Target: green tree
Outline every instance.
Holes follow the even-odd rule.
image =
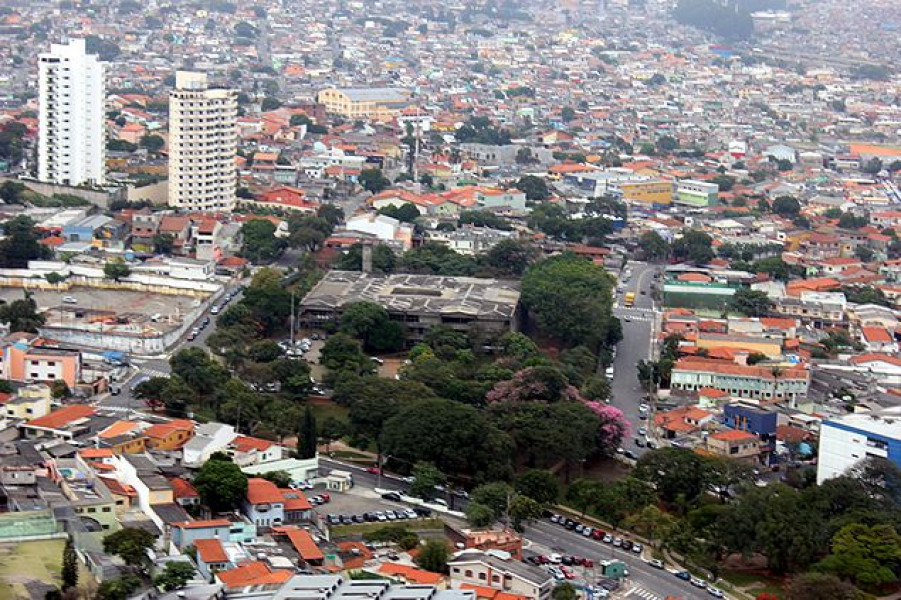
[[[478,502],[469,501],[464,510],[467,519],[471,526],[478,528],[484,528],[493,524],[496,520],[496,516],[493,510],[487,506]]]
[[[576,600],[578,596],[573,585],[568,583],[562,583],[555,586],[552,592],[552,600]]]
[[[736,181],[734,177],[722,174],[720,174],[712,178],[710,181],[718,185],[719,191],[724,192],[729,192],[733,187]]]
[[[154,578],[154,585],[165,592],[176,590],[185,586],[195,575],[196,571],[194,567],[191,563],[182,561],[167,561],[162,572]]]
[[[568,346],[584,345],[595,350],[607,337],[611,325],[612,281],[603,268],[573,254],[567,252],[540,261],[529,267],[523,278],[521,300],[542,333]]]
[[[587,479],[578,479],[571,484],[567,490],[566,497],[567,501],[583,515],[591,508],[593,507],[602,493],[603,487],[599,481]]]
[[[387,453],[403,462],[413,464],[418,461],[432,462],[441,472],[458,477],[470,477],[477,481],[505,478],[510,475],[512,445],[508,437],[496,428],[474,407],[443,399],[433,399],[415,402],[405,407],[385,422],[382,434],[382,443]]]
[[[310,117],[305,114],[293,114],[290,119],[290,125],[293,127],[304,125],[310,126],[313,123]]]
[[[660,260],[666,257],[669,252],[669,245],[657,232],[651,231],[647,231],[640,236],[639,241],[639,247],[644,257],[649,260]]]
[[[33,298],[33,293],[28,291],[24,291],[25,297],[6,304],[0,304],[0,322],[8,324],[11,332],[25,332],[36,333],[39,327],[45,323],[45,315],[37,313],[37,305]]]
[[[521,178],[515,183],[515,187],[526,195],[527,200],[534,201],[541,201],[545,200],[550,196],[550,192],[544,179],[533,175],[528,175]]]
[[[238,507],[246,495],[248,486],[247,477],[235,463],[225,460],[215,460],[211,458],[202,466],[193,482],[205,505],[215,512],[223,512]]]
[[[712,249],[712,237],[701,231],[692,229],[684,233],[683,236],[675,240],[672,245],[672,249],[673,255],[676,259],[689,261],[697,265],[704,265],[714,258],[714,252]]]
[[[561,109],[561,119],[565,124],[575,119],[576,115],[575,111],[572,107],[566,106]]]
[[[260,475],[261,478],[273,483],[280,488],[288,488],[292,482],[291,476],[287,471],[281,470],[276,471],[269,471]]]
[[[422,215],[414,203],[407,202],[398,207],[393,205],[389,205],[379,209],[379,213],[396,219],[402,222],[413,223]]]
[[[253,320],[262,326],[259,335],[268,336],[285,326],[287,320],[291,312],[291,293],[282,285],[282,274],[279,270],[271,268],[262,268],[255,273],[249,287],[245,290],[241,305],[249,309]]]
[[[883,164],[881,160],[877,157],[872,157],[861,166],[861,171],[865,173],[874,175],[878,173],[883,170]]]
[[[139,142],[140,147],[145,149],[152,154],[158,153],[165,145],[165,140],[161,136],[152,134],[142,136]]]
[[[65,591],[76,587],[78,583],[78,559],[71,538],[67,538],[63,551],[61,577],[62,581],[62,590]]]
[[[0,187],[0,200],[7,204],[24,204],[24,194],[27,190],[27,188],[23,183],[16,181],[5,181]]]
[[[172,372],[183,380],[188,386],[201,395],[208,395],[214,392],[223,382],[228,380],[228,374],[226,369],[208,355],[201,347],[188,347],[180,350],[170,357],[169,361]]]
[[[153,547],[156,539],[152,533],[142,529],[126,527],[113,533],[106,535],[103,539],[104,552],[117,555],[129,566],[139,566],[148,561],[147,550]]]
[[[728,310],[750,317],[760,317],[768,314],[772,303],[766,292],[744,288],[736,291],[734,295],[730,298],[728,305]]]
[[[309,405],[306,405],[303,415],[303,418],[298,435],[298,458],[303,459],[311,459],[316,456],[318,439],[316,420]]]
[[[482,255],[481,260],[485,266],[489,267],[494,275],[501,277],[519,278],[538,257],[538,250],[526,241],[510,239],[505,239],[493,246],[489,251]]]
[[[420,547],[416,560],[417,565],[427,571],[438,573],[447,573],[447,564],[449,556],[449,551],[447,543],[443,538],[430,538]]]
[[[269,219],[252,219],[244,223],[241,228],[242,242],[242,255],[250,261],[258,264],[272,261],[279,256],[287,244],[284,239],[275,237],[276,227]]]
[[[844,580],[854,581],[859,587],[872,593],[878,593],[885,585],[895,583],[898,579],[895,571],[901,562],[901,537],[893,525],[881,524],[870,526],[860,523],[852,523],[841,528],[833,537],[831,543],[831,554],[815,566],[817,570],[834,574]]]
[[[663,448],[645,454],[638,460],[633,475],[638,479],[649,483],[654,486],[660,498],[667,502],[675,502],[681,495],[688,503],[697,498],[705,489],[705,475],[702,458],[692,451],[678,448]]]
[[[271,363],[280,357],[282,353],[282,349],[275,340],[265,339],[257,341],[250,345],[248,351],[248,355],[251,360],[261,363]]]
[[[154,253],[161,254],[167,255],[171,254],[174,248],[174,237],[168,233],[154,235],[153,239]]]
[[[372,248],[372,267],[374,272],[389,273],[394,272],[397,261],[397,257],[391,248],[385,245],[380,244]],[[339,259],[335,266],[336,269],[341,270],[359,271],[362,270],[362,244],[353,244]]]
[[[383,173],[381,169],[377,168],[369,168],[362,171],[359,177],[359,182],[362,187],[371,193],[376,194],[384,190],[389,187],[391,182]]]
[[[343,333],[338,333],[329,337],[320,351],[320,362],[329,372],[331,379],[335,380],[348,375],[362,375],[371,373],[375,371],[375,364],[363,352],[362,345],[355,338]]]
[[[282,393],[297,401],[306,399],[312,391],[311,371],[309,364],[304,361],[293,360],[285,358],[279,358],[271,363],[273,378],[280,383]]]
[[[413,481],[410,486],[409,493],[410,495],[428,500],[433,499],[437,494],[436,486],[444,484],[446,480],[445,476],[431,463],[419,461],[415,464],[412,471]]]
[[[550,505],[556,502],[560,493],[560,485],[556,476],[548,470],[532,469],[518,476],[515,481],[514,488],[518,493],[530,498],[543,505]]]
[[[125,600],[131,596],[141,585],[141,580],[134,575],[126,574],[119,577],[102,581],[99,586],[94,600]]]
[[[282,104],[278,99],[271,96],[265,96],[261,103],[261,111],[266,112],[276,110],[280,108]]]
[[[117,282],[124,278],[127,278],[131,273],[129,266],[124,261],[119,260],[108,262],[104,265],[104,276],[109,279],[112,279]]]
[[[396,351],[403,348],[405,340],[405,332],[402,325],[390,319],[388,313],[381,305],[366,301],[348,303],[343,308],[340,321],[340,328],[342,332],[362,340],[364,347],[368,350],[376,352]]]
[[[52,251],[39,243],[39,236],[32,220],[24,215],[20,215],[4,223],[2,227],[5,237],[0,242],[0,268],[22,269],[28,267],[28,261],[48,258],[52,255]]]
[[[787,600],[864,600],[864,595],[854,588],[852,584],[843,581],[834,575],[810,572],[812,573],[802,573],[793,577],[787,591]]]
[[[772,204],[772,212],[784,217],[791,218],[798,216],[800,212],[801,206],[800,202],[795,197],[786,195],[777,197]]]

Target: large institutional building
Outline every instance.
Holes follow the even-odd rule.
[[[237,149],[237,93],[232,89],[209,89],[205,73],[179,71],[176,75],[176,89],[170,92],[169,173],[168,199],[170,206],[192,210],[211,211],[232,211],[236,201],[237,174],[235,160]]]
[[[39,55],[39,112],[38,179],[45,182],[67,185],[102,184],[105,179],[105,102],[106,90],[105,75],[106,65],[95,55],[86,53],[85,39],[73,39],[67,45],[53,44],[49,53]]]
[[[397,88],[331,88],[320,91],[317,95],[317,101],[325,106],[329,113],[340,115],[352,119],[358,119],[367,118],[380,121],[384,121],[392,119],[404,108],[410,105],[411,95],[408,90]]]
[[[884,459],[891,462],[896,466],[901,466],[901,407],[895,406],[870,412],[849,414],[828,419],[822,422],[820,429],[819,448],[817,468],[817,481],[819,485],[827,479],[843,475],[852,467],[869,458]]]

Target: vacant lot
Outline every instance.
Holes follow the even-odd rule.
[[[20,599],[43,598],[46,591],[61,584],[60,573],[64,543],[62,539],[0,544],[0,599]],[[83,569],[78,580],[83,584],[89,577]]]

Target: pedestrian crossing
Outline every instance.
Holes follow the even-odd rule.
[[[645,600],[663,600],[663,597],[655,593],[645,589],[641,587],[631,587],[624,595],[624,597],[629,597],[642,598]]]
[[[169,372],[165,372],[161,370],[152,368],[143,368],[139,371],[138,376],[161,377],[165,378],[170,377],[171,373]]]

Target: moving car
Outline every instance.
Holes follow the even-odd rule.
[[[710,595],[717,598],[724,598],[724,593],[720,590],[718,588],[712,587],[708,587],[707,590]]]
[[[664,563],[658,559],[651,559],[646,563],[650,566],[657,569],[663,569],[664,567]]]
[[[674,573],[675,577],[685,581],[689,581],[691,580],[691,576],[689,572],[685,571],[679,571]]]
[[[67,295],[62,297],[62,302],[66,304],[77,304],[78,302],[77,298],[74,297],[70,295]]]

